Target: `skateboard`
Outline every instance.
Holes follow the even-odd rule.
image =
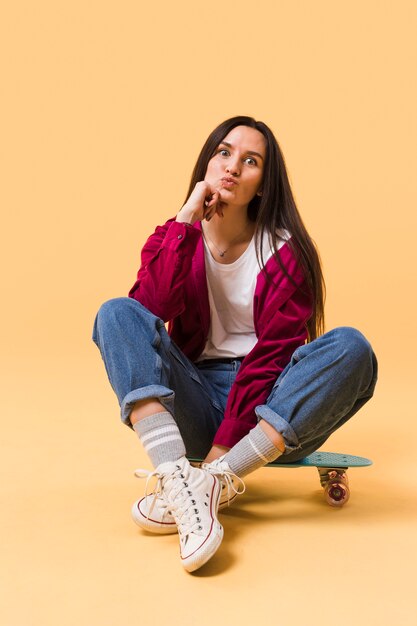
[[[303,458],[298,461],[289,463],[275,462],[268,463],[265,467],[283,468],[316,467],[318,471],[320,479],[320,483],[324,490],[324,495],[327,502],[330,506],[337,507],[341,507],[349,500],[350,494],[347,472],[348,468],[353,467],[362,467],[372,465],[372,461],[368,458],[339,453],[317,451]],[[197,462],[202,460],[194,459],[190,459],[190,461]]]
[[[274,462],[267,464],[268,467],[285,467],[289,468],[300,467],[316,467],[318,471],[320,479],[320,483],[324,490],[324,495],[328,504],[335,507],[341,507],[349,500],[350,494],[347,472],[349,467],[360,467],[372,465],[372,461],[368,458],[346,454],[320,451],[316,451],[308,456],[295,462],[285,464]]]

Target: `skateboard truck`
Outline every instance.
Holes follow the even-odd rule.
[[[324,489],[325,494],[325,498],[329,505],[337,507],[343,506],[349,499],[350,493],[347,472],[344,468],[336,468],[338,469],[318,467],[321,485]]]

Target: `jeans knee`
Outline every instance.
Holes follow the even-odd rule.
[[[377,363],[376,357],[370,343],[366,338],[361,331],[353,327],[343,326],[334,329],[334,333],[338,340],[343,353],[356,361],[358,364],[371,365],[373,370],[376,371]]]
[[[108,300],[103,303],[100,307],[97,314],[101,319],[106,319],[109,317],[113,317],[116,315],[120,314],[120,312],[125,310],[132,298],[126,297],[117,297]]]
[[[164,322],[152,313],[143,305],[133,298],[127,297],[117,297],[106,301],[101,305],[98,311],[94,323],[92,340],[97,344],[99,336],[113,337],[120,332],[125,336],[131,333],[135,333],[137,338],[142,331],[147,336],[152,337],[153,344],[157,345],[159,342],[159,329],[164,326]]]
[[[93,341],[97,344],[98,333],[110,325],[112,325],[119,319],[124,316],[124,311],[130,306],[129,301],[132,299],[128,297],[116,297],[118,298],[113,298],[106,301],[101,305],[96,315],[93,328]]]
[[[342,326],[336,328],[332,331],[338,342],[343,348],[356,353],[361,354],[365,352],[368,353],[372,349],[369,342],[363,334],[356,328],[348,326]]]
[[[106,301],[101,305],[96,315],[96,319],[100,325],[104,324],[115,319],[121,315],[129,305],[130,298],[126,297],[116,297],[118,298],[113,298]]]

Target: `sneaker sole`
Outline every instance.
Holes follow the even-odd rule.
[[[138,526],[145,530],[154,534],[174,534],[178,532],[175,521],[171,522],[161,522],[148,517],[140,510],[140,505],[144,498],[140,499],[142,500],[137,501],[132,505],[131,512],[132,519]],[[235,493],[229,500],[219,504],[218,511],[222,510],[232,503],[237,496]]]
[[[175,521],[171,522],[161,522],[145,516],[140,509],[140,505],[144,497],[140,500],[135,502],[132,507],[131,512],[132,517],[134,522],[143,529],[154,534],[173,534],[178,532],[177,527]]]
[[[224,533],[223,528],[220,524],[216,532],[216,537],[208,549],[207,547],[203,558],[200,557],[199,559],[189,557],[186,559],[182,559],[182,564],[186,571],[191,572],[195,571],[200,568],[208,562],[214,555],[220,546],[223,539]]]

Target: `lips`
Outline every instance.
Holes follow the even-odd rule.
[[[220,180],[224,183],[230,185],[237,185],[237,181],[229,177],[224,177]]]

